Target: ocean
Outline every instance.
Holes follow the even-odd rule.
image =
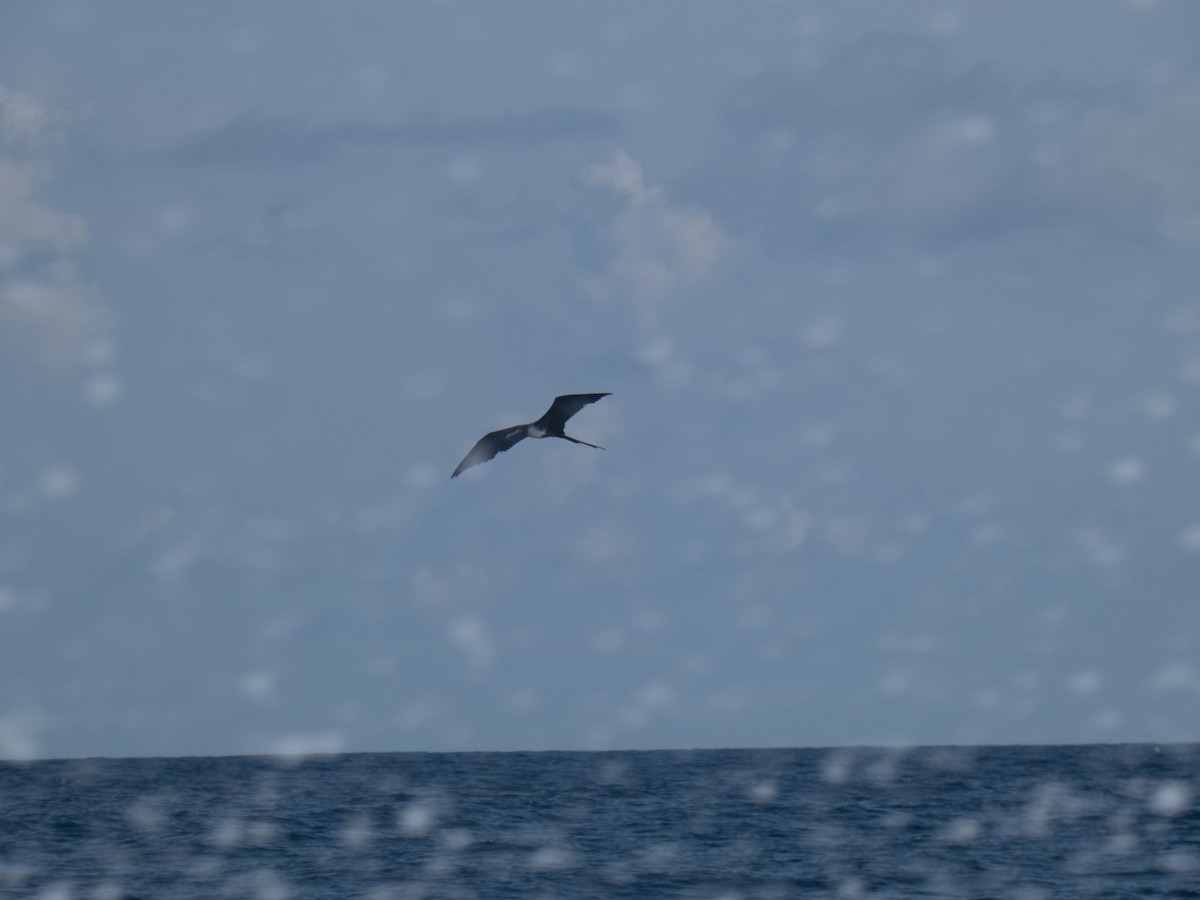
[[[1086,745],[865,749],[786,749],[616,752],[372,753],[290,758],[247,757],[90,759],[0,763],[0,896],[60,900],[136,898],[659,898],[1071,898],[1200,897],[1200,745]]]

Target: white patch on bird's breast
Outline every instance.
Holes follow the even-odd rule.
[[[546,435],[546,431],[535,426],[530,426],[528,433],[528,437],[535,438],[544,438]]]

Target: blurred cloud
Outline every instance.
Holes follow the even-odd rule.
[[[50,123],[48,112],[33,98],[24,94],[12,92],[0,86],[0,141],[6,147],[23,142],[34,143],[42,139]]]
[[[690,376],[690,368],[667,329],[667,312],[674,298],[701,285],[730,250],[730,241],[709,213],[671,201],[662,187],[646,183],[641,165],[624,150],[617,150],[610,162],[592,165],[584,171],[584,180],[589,186],[606,191],[617,200],[608,219],[595,225],[602,244],[600,270],[581,277],[581,289],[601,304],[617,303],[631,314],[635,334],[641,345],[637,355],[641,362],[671,382],[680,383]]]
[[[1140,229],[1188,244],[1200,243],[1200,183],[1195,176],[1200,153],[1200,78],[1190,75],[1180,78],[1151,78],[1115,96],[1099,96],[1066,116],[1053,93],[1041,99],[1042,132],[1031,148],[1030,193],[1037,198],[1107,221],[1115,227]]]
[[[86,239],[86,225],[81,217],[53,209],[39,198],[39,189],[47,177],[49,154],[59,141],[52,116],[35,98],[0,87],[0,336],[5,337],[11,349],[24,354],[31,352],[41,361],[70,366],[81,362],[91,342],[106,333],[105,310],[84,284],[74,258]]]
[[[772,69],[737,84],[725,106],[731,142],[711,166],[739,173],[733,182],[711,179],[712,169],[703,172],[701,195],[719,198],[721,213],[770,240],[869,232],[939,236],[975,236],[1045,225],[1048,221],[1097,222],[1125,232],[1133,228],[1189,242],[1200,239],[1200,187],[1193,176],[1200,149],[1200,81],[1193,75],[1146,75],[1141,83],[1106,86],[1078,83],[1051,71],[1036,79],[1021,79],[994,65],[952,63],[936,36],[870,34],[805,67]]]
[[[726,248],[727,239],[709,214],[671,202],[661,187],[646,184],[640,165],[625,150],[617,150],[611,162],[592,165],[585,173],[586,181],[593,186],[611,191],[622,200],[622,205],[606,231],[613,253],[611,265],[600,281],[592,284],[592,290],[610,294],[630,293],[644,301],[640,306],[646,327],[656,327],[655,303],[702,278],[712,269]]]

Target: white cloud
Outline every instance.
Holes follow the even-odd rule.
[[[1193,72],[1170,77],[1152,72],[1143,81],[1115,87],[1074,82],[1050,74],[1032,81],[995,68],[966,69],[952,62],[933,38],[874,35],[853,43],[813,68],[769,71],[740,85],[728,111],[731,142],[704,177],[707,192],[719,196],[722,218],[775,240],[816,233],[825,237],[866,232],[986,234],[1042,225],[1057,218],[1128,232],[1156,233],[1178,243],[1200,242],[1200,81]],[[740,173],[731,183],[714,176],[723,171]]]
[[[859,190],[860,207],[868,211],[874,206],[875,214],[921,226],[955,220],[986,199],[996,187],[1005,170],[1003,155],[996,146],[993,121],[987,116],[975,114],[933,119],[924,123],[884,153]]]
[[[662,328],[663,305],[672,295],[697,283],[710,273],[727,248],[727,238],[709,214],[673,203],[661,187],[647,184],[640,165],[625,150],[617,150],[611,162],[592,165],[583,175],[589,184],[611,191],[622,201],[619,210],[606,229],[605,236],[612,252],[611,263],[600,277],[589,280],[585,286],[593,295],[603,298],[628,297],[633,303],[638,322],[644,333],[654,335]]]
[[[44,134],[48,127],[50,119],[45,109],[35,100],[27,95],[11,92],[0,86],[0,144],[8,145],[24,141],[36,141]]]
[[[1078,210],[1116,221],[1126,220],[1159,231],[1172,240],[1194,243],[1200,240],[1200,79],[1193,78],[1164,83],[1151,82],[1140,86],[1128,100],[1095,102],[1043,148],[1042,164],[1033,181],[1038,192],[1047,198]]]
[[[6,335],[16,349],[32,348],[43,360],[71,366],[84,360],[90,343],[102,338],[106,328],[104,310],[84,285],[74,261],[74,255],[86,240],[86,229],[82,218],[50,208],[36,196],[46,174],[40,159],[55,141],[49,114],[35,99],[0,88],[0,335]]]

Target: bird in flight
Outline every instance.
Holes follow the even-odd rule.
[[[468,468],[490,460],[499,453],[507,450],[527,437],[536,438],[557,437],[597,449],[603,448],[564,434],[565,423],[585,406],[610,395],[606,393],[598,393],[562,395],[557,397],[543,416],[534,422],[510,427],[489,433],[479,440],[457,467],[451,477],[455,477]]]

